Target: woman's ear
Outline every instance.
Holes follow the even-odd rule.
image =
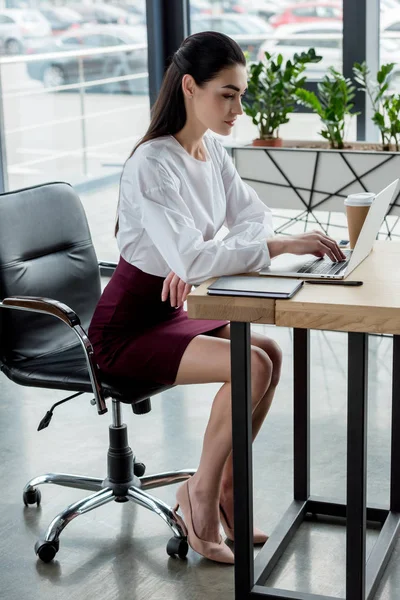
[[[193,97],[194,92],[195,88],[195,82],[192,76],[188,74],[185,74],[182,79],[182,90],[185,97],[189,99]]]

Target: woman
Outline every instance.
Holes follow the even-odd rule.
[[[223,384],[215,397],[205,434],[199,467],[195,475],[178,489],[177,498],[186,526],[190,546],[205,557],[221,562],[234,563],[234,554],[221,538],[219,528],[221,521],[228,538],[234,539],[231,443],[231,412],[230,335],[228,321],[188,320],[183,304],[192,284],[202,282],[209,277],[255,271],[267,266],[271,258],[282,253],[327,255],[333,260],[343,260],[343,255],[335,242],[321,233],[314,232],[286,238],[273,237],[271,213],[254,191],[241,180],[224,148],[208,131],[229,135],[238,116],[242,114],[241,98],[246,88],[246,62],[240,47],[230,38],[216,32],[204,32],[187,37],[175,54],[165,76],[148,131],[125,164],[121,180],[116,234],[121,256],[118,266],[98,304],[89,331],[99,366],[106,373],[169,384],[192,384],[218,382]],[[251,370],[253,413],[253,438],[257,435],[271,404],[281,370],[281,351],[274,341],[257,333],[251,333]],[[213,239],[225,221],[229,231],[223,240]],[[265,542],[267,535],[255,528],[254,542]]]

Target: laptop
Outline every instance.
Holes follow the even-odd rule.
[[[313,279],[323,278],[334,279],[344,279],[368,256],[371,250],[398,184],[399,179],[396,180],[376,195],[367,215],[355,246],[353,250],[344,250],[345,260],[338,262],[333,262],[329,257],[317,258],[310,254],[299,256],[291,254],[282,254],[272,259],[270,266],[260,271],[260,275],[290,277]]]

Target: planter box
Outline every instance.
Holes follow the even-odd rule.
[[[351,149],[331,150],[316,142],[286,142],[283,148],[256,147],[245,145],[231,145],[234,163],[243,180],[253,187],[265,204],[274,209],[294,209],[307,217],[315,211],[344,212],[343,203],[348,194],[365,191],[377,193],[395,179],[400,177],[400,152],[375,150],[371,149],[380,146],[374,144],[354,143]],[[400,217],[400,192],[399,190],[387,214]],[[361,150],[364,146],[370,149]],[[298,145],[309,147],[293,147]]]

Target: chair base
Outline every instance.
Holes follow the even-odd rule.
[[[194,474],[196,470],[183,470],[138,477],[135,473],[135,458],[128,444],[127,433],[127,428],[125,424],[117,425],[112,424],[109,428],[110,445],[108,452],[108,473],[105,479],[60,473],[51,473],[33,478],[26,485],[23,492],[23,498],[26,505],[40,503],[40,492],[36,486],[47,483],[68,487],[88,490],[94,493],[72,504],[54,518],[47,530],[44,539],[36,543],[35,551],[39,558],[45,562],[49,562],[53,559],[59,548],[59,537],[64,528],[76,517],[114,500],[118,502],[132,501],[152,511],[162,518],[172,531],[174,537],[169,540],[166,552],[170,555],[177,555],[182,558],[186,556],[188,547],[185,533],[171,507],[144,490],[173,484],[188,479]],[[136,463],[139,472],[144,472],[144,465]]]

